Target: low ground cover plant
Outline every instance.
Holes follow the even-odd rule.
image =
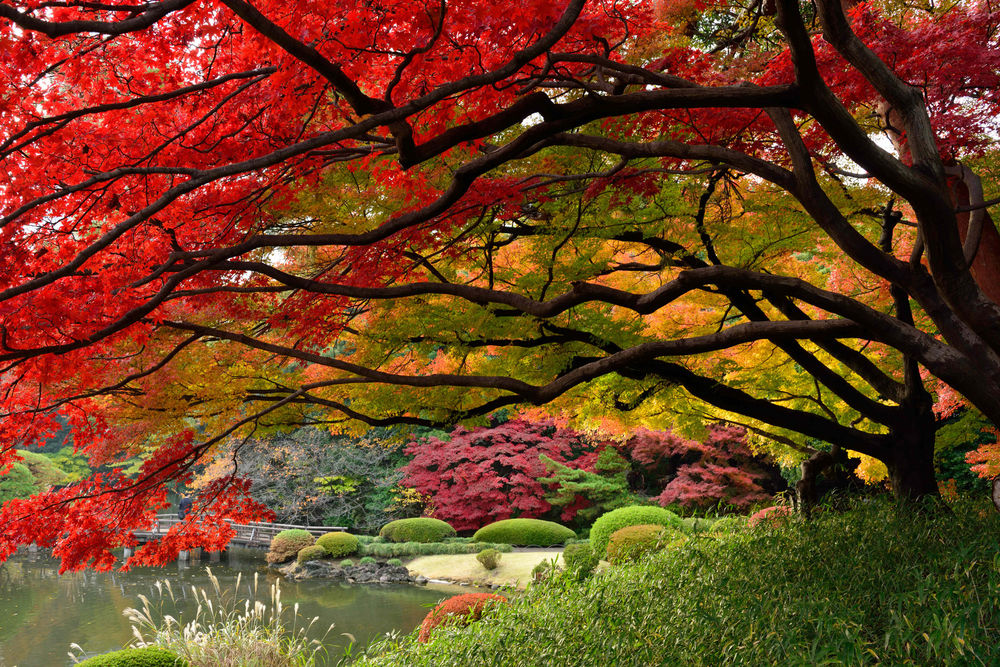
[[[876,501],[844,513],[824,513],[806,525],[797,523],[765,531],[742,531],[686,540],[682,545],[638,562],[615,567],[580,582],[568,575],[530,589],[466,629],[443,632],[424,645],[412,638],[372,646],[360,665],[430,667],[457,665],[591,665],[615,663],[626,667],[652,665],[1000,665],[1000,516],[985,502],[956,504],[954,513],[898,511],[891,501]]]
[[[356,536],[346,532],[331,532],[323,535],[316,541],[317,545],[323,548],[331,558],[346,556],[356,553],[359,548],[359,541]]]
[[[187,667],[188,663],[172,652],[159,648],[150,647],[146,648],[134,648],[111,652],[90,658],[78,663],[78,667]]]
[[[423,543],[415,542],[393,543],[379,542],[360,545],[358,553],[364,556],[372,556],[378,558],[396,558],[444,554],[450,555],[475,554],[487,549],[495,549],[502,552],[508,552],[512,550],[511,544],[482,543],[474,543],[470,541],[449,541],[436,543]]]
[[[603,558],[606,553],[609,538],[615,531],[628,526],[644,524],[655,524],[682,530],[683,525],[680,517],[674,513],[661,507],[651,506],[632,506],[614,510],[603,515],[596,520],[591,528],[590,535],[590,543],[594,553]]]
[[[420,517],[393,521],[383,526],[379,533],[380,537],[391,542],[414,542],[427,543],[440,542],[447,538],[456,536],[456,530],[445,521],[427,517]]]
[[[502,543],[520,546],[550,546],[564,544],[568,540],[573,539],[577,536],[572,530],[555,522],[526,518],[518,518],[499,521],[480,528],[473,536],[473,540],[477,542],[485,542]]]

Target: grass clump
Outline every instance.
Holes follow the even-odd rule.
[[[682,530],[683,526],[681,519],[674,513],[658,506],[632,506],[614,510],[603,515],[596,520],[590,531],[590,544],[595,553],[601,558],[605,557],[609,538],[615,531],[628,526],[644,524],[654,524]]]
[[[452,538],[456,536],[456,531],[450,524],[437,519],[426,517],[395,520],[382,527],[379,534],[382,538],[391,542],[410,542],[429,543],[440,542],[447,538]]]
[[[498,521],[481,528],[473,535],[473,540],[477,542],[485,542],[502,543],[521,546],[540,546],[544,547],[563,544],[569,539],[573,539],[577,536],[572,530],[555,522],[525,518],[516,518]]]
[[[353,560],[348,558],[349,559],[344,559],[339,563],[340,567],[344,568],[353,567],[355,563],[354,562]]]
[[[391,558],[386,561],[386,565],[399,567],[397,566],[402,566],[402,562],[400,559],[396,558]]]
[[[562,554],[564,563],[567,570],[571,572],[576,573],[579,578],[583,578],[591,574],[595,569],[599,563],[599,558],[594,554],[593,550],[588,542],[577,542],[566,546]]]
[[[499,567],[501,559],[501,553],[495,549],[487,549],[480,552],[476,557],[486,570],[494,570]]]
[[[359,548],[359,542],[356,536],[346,532],[331,532],[323,535],[316,541],[317,545],[323,548],[330,557],[334,558],[351,555],[357,552]]]
[[[570,576],[558,576],[546,585],[532,587],[469,628],[438,632],[426,645],[412,638],[370,646],[364,666],[534,665],[571,666],[614,664],[626,667],[652,665],[1000,665],[1000,516],[986,503],[959,503],[953,513],[900,511],[887,501],[860,506],[844,514],[824,513],[808,524],[795,523],[765,531],[746,531],[695,538],[643,560],[604,571],[581,582]]]
[[[377,564],[377,561],[375,558],[368,556],[364,556],[359,561],[359,565]]]
[[[305,634],[318,619],[304,621],[297,616],[297,605],[291,609],[282,607],[280,589],[277,582],[268,587],[268,599],[258,599],[258,579],[255,574],[250,599],[246,599],[246,591],[241,589],[241,577],[238,576],[232,591],[223,591],[214,575],[207,570],[214,590],[210,593],[203,589],[191,588],[199,603],[194,617],[184,623],[164,612],[141,594],[142,609],[127,608],[123,612],[131,623],[138,648],[160,648],[178,656],[191,667],[241,667],[251,665],[274,667],[305,667],[315,664],[317,656],[323,652],[321,640],[308,640]],[[176,605],[176,595],[167,581],[155,583],[160,601],[168,597]]]

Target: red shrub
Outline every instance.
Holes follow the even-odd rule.
[[[432,498],[434,517],[446,521],[458,530],[472,530],[497,521],[510,518],[558,518],[565,522],[571,520],[582,504],[574,503],[557,516],[551,504],[544,500],[545,489],[536,479],[546,475],[545,467],[539,458],[541,454],[573,468],[592,470],[599,450],[604,444],[591,442],[575,430],[558,427],[550,422],[532,422],[519,418],[498,426],[468,430],[458,426],[447,441],[434,438],[409,444],[406,451],[415,457],[404,469],[403,483]]]
[[[455,625],[464,626],[479,619],[484,609],[491,601],[506,602],[506,598],[498,595],[481,593],[470,593],[453,597],[439,604],[429,612],[422,623],[418,637],[419,642],[427,642],[432,630],[442,625]]]
[[[792,515],[792,509],[787,506],[773,506],[758,511],[749,517],[749,526],[752,527],[762,526],[767,527],[778,527],[786,523]]]
[[[739,508],[767,499],[773,494],[765,488],[772,476],[746,445],[742,428],[713,424],[708,427],[708,437],[702,442],[684,439],[668,431],[656,432],[643,429],[636,432],[626,445],[629,456],[641,466],[652,480],[670,478],[657,499],[663,507],[675,503],[690,507],[708,507],[720,503]]]

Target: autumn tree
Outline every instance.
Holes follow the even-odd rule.
[[[687,402],[812,457],[806,437],[882,461],[900,498],[933,495],[934,392],[948,386],[995,425],[1000,422],[1000,238],[989,214],[996,192],[993,163],[1000,70],[996,13],[988,4],[916,7],[825,0],[711,3],[530,0],[507,6],[457,0],[352,3],[162,0],[145,4],[71,1],[0,3],[0,156],[6,180],[0,189],[0,341],[3,461],[68,424],[95,466],[143,453],[136,477],[112,470],[70,487],[7,503],[0,514],[0,558],[23,542],[55,547],[67,566],[111,566],[112,553],[165,502],[165,483],[190,481],[191,466],[213,456],[218,446],[296,424],[354,419],[369,423],[451,423],[517,404],[549,405],[591,418],[628,409],[644,424],[669,421],[672,403]],[[247,482],[229,476],[216,481],[186,521],[131,562],[157,562],[186,545],[221,547],[229,537],[223,518],[259,519],[267,510],[246,498]]]

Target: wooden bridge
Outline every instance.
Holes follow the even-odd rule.
[[[298,529],[305,530],[317,537],[329,532],[346,531],[346,527],[332,526],[308,526],[276,523],[254,522],[246,524],[229,523],[237,531],[230,544],[253,547],[268,548],[273,537],[280,532],[291,529]],[[176,514],[164,514],[158,516],[155,524],[147,531],[136,531],[134,534],[140,543],[152,541],[163,535],[174,525],[181,521]]]

